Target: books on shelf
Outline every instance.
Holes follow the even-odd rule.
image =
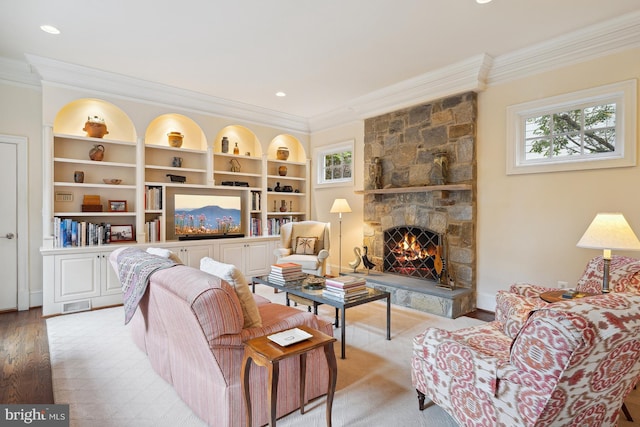
[[[147,237],[147,242],[159,242],[161,234],[160,227],[160,218],[155,219],[147,222],[145,222],[145,230]]]
[[[84,221],[78,221],[67,218],[54,217],[53,232],[54,230],[54,248],[71,247],[96,246],[109,243],[111,235],[111,223],[92,223]]]
[[[302,267],[300,264],[292,263],[282,263],[278,264],[273,264],[271,267],[271,271],[268,277],[270,282],[279,284],[284,285],[291,282],[298,281],[305,278],[306,274],[302,272]]]
[[[162,188],[155,186],[146,186],[145,191],[145,206],[147,210],[162,210]]]

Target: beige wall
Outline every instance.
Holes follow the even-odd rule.
[[[41,214],[42,204],[42,99],[40,90],[29,87],[10,85],[0,82],[0,134],[26,137],[28,141],[28,212],[28,227],[29,231],[28,242],[28,288],[30,292],[30,306],[41,305],[42,299],[42,262],[39,250],[42,239],[42,218]]]
[[[312,183],[311,218],[318,221],[331,222],[331,247],[329,263],[332,272],[337,274],[339,263],[339,223],[338,214],[329,213],[331,207],[335,198],[346,198],[353,213],[343,214],[342,223],[342,272],[349,268],[348,262],[354,260],[353,247],[362,246],[363,236],[363,196],[355,194],[353,190],[362,190],[364,178],[363,162],[364,146],[364,121],[349,124],[329,130],[314,133],[311,137],[311,145],[312,165],[311,169]],[[354,186],[317,186],[315,157],[314,149],[342,142],[354,139]]]
[[[576,244],[597,212],[622,212],[636,232],[640,234],[640,199],[637,194],[640,181],[640,166],[584,171],[545,173],[507,176],[505,148],[507,142],[506,127],[506,109],[509,105],[640,77],[640,50],[636,49],[550,72],[491,87],[478,96],[478,236],[477,261],[478,307],[493,310],[495,292],[517,281],[526,281],[556,287],[558,281],[568,281],[571,287],[580,276],[588,260],[599,253],[595,250],[577,248]]]

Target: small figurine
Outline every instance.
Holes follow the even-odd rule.
[[[367,270],[367,275],[369,271],[369,270],[375,267],[377,265],[373,263],[373,262],[369,260],[368,255],[368,247],[363,245],[364,253],[362,256],[362,260],[363,264]]]
[[[357,268],[360,264],[362,255],[359,247],[355,246],[357,247],[354,247],[354,253],[357,257],[352,261],[348,263],[351,268],[353,268],[353,270],[354,274],[357,270]]]

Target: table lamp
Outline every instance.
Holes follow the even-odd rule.
[[[346,199],[342,198],[335,199],[329,213],[339,213],[339,275],[341,272],[341,229],[342,213],[351,213],[352,211]]]
[[[609,293],[609,272],[612,250],[640,250],[640,242],[624,217],[622,213],[598,213],[577,244],[578,247],[603,250],[603,258],[604,264],[602,293]]]

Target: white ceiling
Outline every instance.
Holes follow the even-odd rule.
[[[103,0],[1,0],[0,5],[0,57],[26,62],[25,53],[144,80],[308,119],[341,109],[353,101],[402,81],[416,78],[484,54],[497,58],[640,10],[640,0],[497,0],[482,6],[470,0]],[[39,30],[41,24],[53,24],[63,32],[57,37]],[[287,92],[286,98],[275,97],[277,91]]]

